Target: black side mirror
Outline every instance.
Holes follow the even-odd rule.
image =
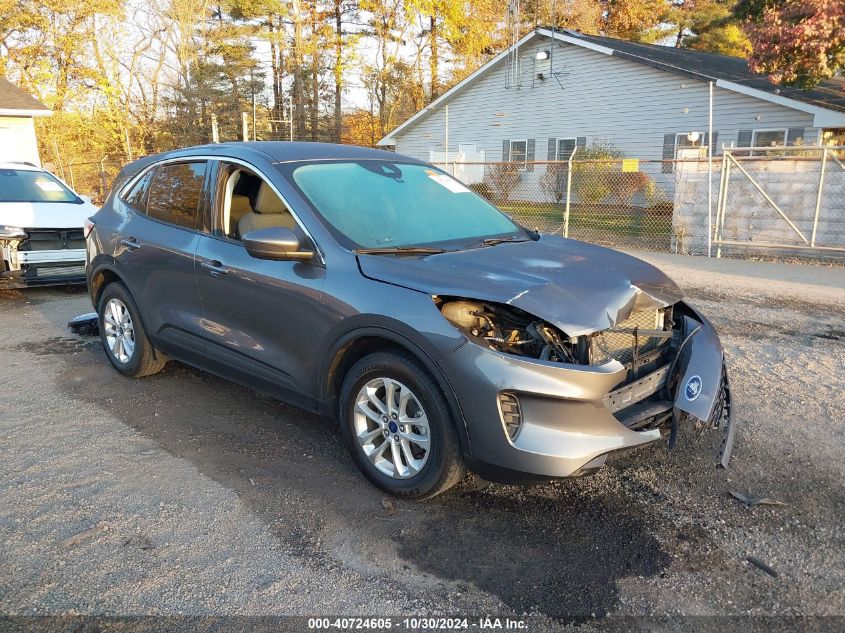
[[[242,240],[248,253],[255,258],[273,260],[292,260],[301,261],[313,259],[314,253],[310,250],[302,250],[299,239],[292,229],[284,227],[270,227],[251,231],[242,236]]]

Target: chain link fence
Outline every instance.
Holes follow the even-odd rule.
[[[667,251],[672,250],[677,241],[673,231],[674,185],[675,161],[616,159],[594,159],[565,161],[540,161],[523,164],[510,162],[462,163],[438,163],[439,167],[450,173],[523,225],[545,232],[618,248]],[[701,230],[706,240],[707,229],[705,225]]]
[[[845,166],[842,147],[807,147],[723,149],[710,163],[699,147],[679,152],[680,158],[669,160],[607,158],[584,160],[520,162],[441,162],[435,163],[527,227],[615,248],[671,252],[680,254],[828,258],[845,258]]]
[[[121,161],[109,161],[107,158],[99,161],[94,161],[60,164],[45,163],[44,167],[61,178],[75,191],[79,194],[89,196],[93,203],[98,206],[104,202],[115,178],[125,163]]]
[[[675,160],[604,158],[556,161],[500,162],[443,161],[434,163],[524,225],[534,229],[615,248],[704,255],[830,258],[845,260],[845,147],[797,147],[722,149],[710,164],[700,147],[682,152]],[[95,204],[102,204],[123,162],[105,159],[57,166],[46,165],[81,194],[88,195]]]

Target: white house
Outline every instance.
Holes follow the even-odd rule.
[[[707,145],[710,120],[710,91],[712,87],[713,150],[718,154],[721,146],[815,145],[823,141],[845,145],[845,79],[837,78],[808,91],[775,86],[764,77],[751,73],[743,59],[689,50],[636,43],[538,27],[380,140],[378,145],[395,147],[396,152],[439,163],[448,154],[450,162],[464,159],[523,163],[527,172],[533,171],[530,162],[567,159],[575,146],[587,146],[596,140],[608,140],[628,157],[657,161],[675,158],[696,131],[699,144]],[[662,172],[672,171],[672,164],[662,164]]]
[[[0,162],[27,162],[41,166],[34,124],[34,117],[51,115],[50,109],[22,90],[2,77],[0,77]]]

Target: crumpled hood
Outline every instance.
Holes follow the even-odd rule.
[[[674,304],[683,297],[683,293],[673,281],[652,265],[617,251],[555,236],[543,235],[539,241],[500,244],[495,246],[427,256],[358,255],[359,267],[366,277],[432,294],[484,300],[513,305],[556,326],[570,337],[605,329],[627,318],[635,309],[658,308]]]

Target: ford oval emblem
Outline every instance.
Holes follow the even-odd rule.
[[[702,381],[699,375],[693,375],[687,382],[684,390],[686,399],[693,402],[700,395],[702,387]]]

